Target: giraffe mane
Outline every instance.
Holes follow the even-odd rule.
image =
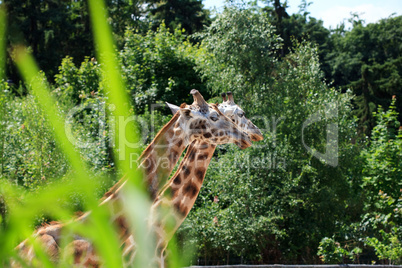
[[[52,221],[48,222],[45,222],[41,223],[41,224],[37,229],[41,228],[42,227],[54,226],[55,225],[61,224],[61,222],[57,221]]]
[[[157,142],[160,138],[162,134],[163,133],[175,123],[177,123],[176,122],[180,116],[180,112],[176,112],[169,122],[157,133],[153,141],[153,142],[150,143],[142,153],[139,158],[140,159],[142,159],[153,150],[153,144]]]
[[[219,110],[218,105],[219,104],[211,103],[213,104],[209,104],[213,109],[217,111],[218,114],[227,117]]]
[[[157,142],[157,141],[166,130],[172,126],[172,124],[176,123],[176,122],[180,116],[180,112],[178,111],[173,116],[169,122],[157,133],[153,141],[146,148],[142,153],[139,158],[140,159],[144,159],[153,149],[153,144]],[[100,200],[102,202],[109,197],[115,193],[122,185],[126,180],[126,176],[124,175],[121,179],[106,192]],[[184,102],[181,106],[184,104],[185,106]]]

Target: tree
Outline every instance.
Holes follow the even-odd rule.
[[[325,60],[330,69],[330,76],[335,86],[339,87],[344,91],[350,88],[356,96],[355,103],[356,109],[356,113],[359,118],[361,131],[368,135],[375,125],[375,120],[372,114],[376,109],[379,104],[386,109],[390,104],[391,96],[396,95],[398,100],[402,97],[400,89],[402,85],[402,77],[401,51],[402,47],[399,44],[402,39],[402,16],[384,19],[377,23],[369,24],[365,27],[362,21],[353,14],[353,27],[351,31],[345,31],[341,28],[335,30],[331,37],[331,41],[333,45],[333,50],[327,54]],[[402,107],[397,100],[396,108],[400,114]]]
[[[205,85],[202,83],[201,76],[195,69],[196,65],[196,58],[199,53],[199,49],[195,46],[185,37],[180,29],[176,29],[174,33],[170,33],[163,23],[156,32],[150,30],[145,36],[132,30],[127,30],[125,37],[125,44],[120,54],[123,67],[123,74],[133,98],[136,113],[143,113],[147,105],[150,109],[152,104],[159,102],[169,102],[179,104],[183,102],[192,103],[192,98],[188,92],[193,88],[198,89],[207,100],[210,96],[206,91]]]
[[[24,44],[30,47],[40,67],[50,79],[57,73],[57,68],[65,56],[70,56],[75,60],[74,64],[79,64],[86,56],[94,57],[93,42],[87,4],[87,1],[39,0],[22,1],[20,0],[14,1],[6,0],[4,3],[8,12],[8,41],[11,46],[20,44]],[[144,23],[140,20],[146,11],[142,10],[143,1],[139,0],[110,1],[107,1],[109,15],[109,22],[112,26],[119,47],[122,47],[124,34],[126,27],[129,27],[144,31]],[[18,75],[10,60],[7,67],[8,71],[7,76],[15,81],[19,80]]]
[[[325,237],[321,242],[321,252],[326,262],[331,262],[331,256],[338,256],[347,255],[354,257],[352,249],[359,248],[362,255],[370,256],[373,248],[377,257],[382,263],[395,264],[402,263],[402,245],[401,241],[402,233],[402,184],[401,180],[402,172],[401,152],[402,148],[402,132],[396,109],[396,100],[395,95],[387,112],[380,106],[373,114],[376,124],[368,141],[369,145],[361,151],[362,167],[362,178],[357,195],[359,195],[362,206],[360,217],[351,221],[349,226],[344,226],[340,232],[333,235],[332,239]],[[339,247],[333,247],[335,243]],[[335,242],[333,238],[340,242]],[[332,244],[327,242],[332,240]]]
[[[300,42],[304,40],[308,40],[316,44],[319,49],[320,63],[325,73],[327,68],[325,64],[324,57],[330,50],[330,46],[329,39],[330,31],[323,26],[323,21],[309,16],[307,9],[311,3],[307,3],[305,0],[301,3],[299,12],[295,14],[290,15],[286,12],[286,8],[288,8],[286,0],[283,4],[278,0],[266,0],[267,5],[263,9],[267,15],[269,20],[275,27],[278,34],[283,40],[283,46],[280,52],[280,56],[282,57],[289,53],[293,45],[294,41]]]
[[[201,31],[204,27],[210,23],[209,15],[208,11],[204,9],[201,0],[179,0],[167,1],[151,0],[149,9],[154,30],[158,27],[164,22],[167,27],[172,31],[179,27],[180,27],[186,30],[186,34],[190,35],[197,32]]]
[[[40,68],[45,71],[48,77],[52,77],[56,72],[62,58],[68,54],[78,59],[83,59],[84,56],[93,54],[92,46],[87,44],[92,44],[92,36],[90,32],[89,20],[86,3],[79,1],[41,1],[37,0],[25,1],[3,1],[8,11],[8,36],[9,44],[14,45],[22,43],[30,47],[39,64]],[[18,76],[14,69],[10,68],[11,62],[8,67],[8,76],[18,82]]]
[[[203,40],[201,46],[205,53],[198,60],[199,70],[203,75],[210,89],[216,94],[223,92],[230,91],[234,92],[237,96],[241,95],[247,109],[249,104],[255,109],[257,108],[253,105],[262,105],[265,101],[269,101],[267,92],[262,92],[262,88],[266,89],[268,84],[272,82],[271,75],[277,60],[275,56],[277,51],[281,46],[281,39],[275,32],[274,28],[269,22],[265,15],[258,9],[255,10],[244,7],[229,6],[219,15],[207,29],[206,33],[201,36]],[[251,104],[253,99],[260,99],[255,104]]]

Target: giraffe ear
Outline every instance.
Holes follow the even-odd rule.
[[[170,109],[173,114],[177,114],[175,113],[180,110],[180,107],[177,106],[173,104],[168,103],[167,101],[166,103],[167,105]]]
[[[192,111],[190,109],[186,108],[180,108],[179,110],[182,116],[184,116],[188,118],[192,117]]]

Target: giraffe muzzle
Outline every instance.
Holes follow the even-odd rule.
[[[234,143],[241,149],[245,149],[251,146],[251,142],[246,141],[242,140],[239,142]]]
[[[259,141],[263,140],[263,138],[262,134],[250,134],[251,141]]]

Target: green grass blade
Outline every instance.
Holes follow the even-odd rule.
[[[43,77],[39,71],[32,56],[22,47],[17,47],[15,61],[23,77],[26,84],[30,84],[30,90],[36,97],[40,106],[51,125],[54,132],[54,136],[57,143],[67,158],[75,175],[73,182],[74,190],[81,186],[87,197],[86,202],[86,207],[92,210],[90,220],[87,226],[82,226],[77,229],[80,233],[94,242],[95,246],[104,260],[105,265],[112,267],[120,267],[122,263],[118,240],[114,228],[109,221],[110,217],[109,213],[105,207],[100,208],[97,206],[98,202],[91,194],[95,191],[93,184],[89,179],[90,174],[81,158],[79,154],[68,140],[65,131],[65,126],[63,119],[56,107],[56,103],[50,94],[49,88]],[[59,185],[51,189],[47,189],[39,196],[27,199],[29,210],[22,206],[16,207],[10,220],[10,225],[15,227],[15,233],[23,229],[30,224],[35,216],[40,213],[40,208],[46,207],[47,212],[56,218],[66,219],[67,217],[55,202],[61,196],[65,196],[69,189],[64,186]],[[48,265],[45,256],[37,246],[38,253],[38,258],[41,259],[44,265]],[[23,214],[24,220],[20,219]],[[24,235],[29,236],[25,231]],[[49,202],[53,206],[48,206]]]
[[[150,232],[147,228],[147,220],[150,210],[150,204],[147,196],[142,188],[142,175],[135,167],[131,169],[130,164],[135,163],[137,159],[132,159],[132,155],[139,155],[139,147],[134,145],[139,141],[135,125],[130,112],[130,99],[127,93],[117,60],[110,26],[106,21],[107,16],[104,1],[94,0],[89,0],[89,5],[98,59],[102,66],[104,75],[105,93],[108,105],[115,107],[111,111],[117,126],[115,130],[115,163],[119,170],[129,178],[127,185],[122,193],[126,196],[123,199],[125,212],[128,220],[131,223],[136,243],[136,254],[135,267],[149,267],[150,258],[153,256],[154,243],[153,239],[149,236]]]
[[[108,104],[112,106],[111,112],[113,116],[118,124],[116,129],[115,140],[116,149],[115,154],[115,161],[118,168],[124,172],[124,174],[129,173],[131,178],[134,172],[130,169],[130,156],[133,154],[138,154],[138,149],[133,146],[126,146],[128,142],[137,144],[139,140],[136,134],[136,128],[134,124],[125,124],[132,114],[130,112],[131,103],[124,84],[117,59],[111,29],[106,19],[107,15],[104,1],[94,0],[90,0],[89,5],[98,60],[101,63],[104,75],[104,81],[106,86],[105,91]],[[138,176],[136,180],[138,182],[140,178]]]

